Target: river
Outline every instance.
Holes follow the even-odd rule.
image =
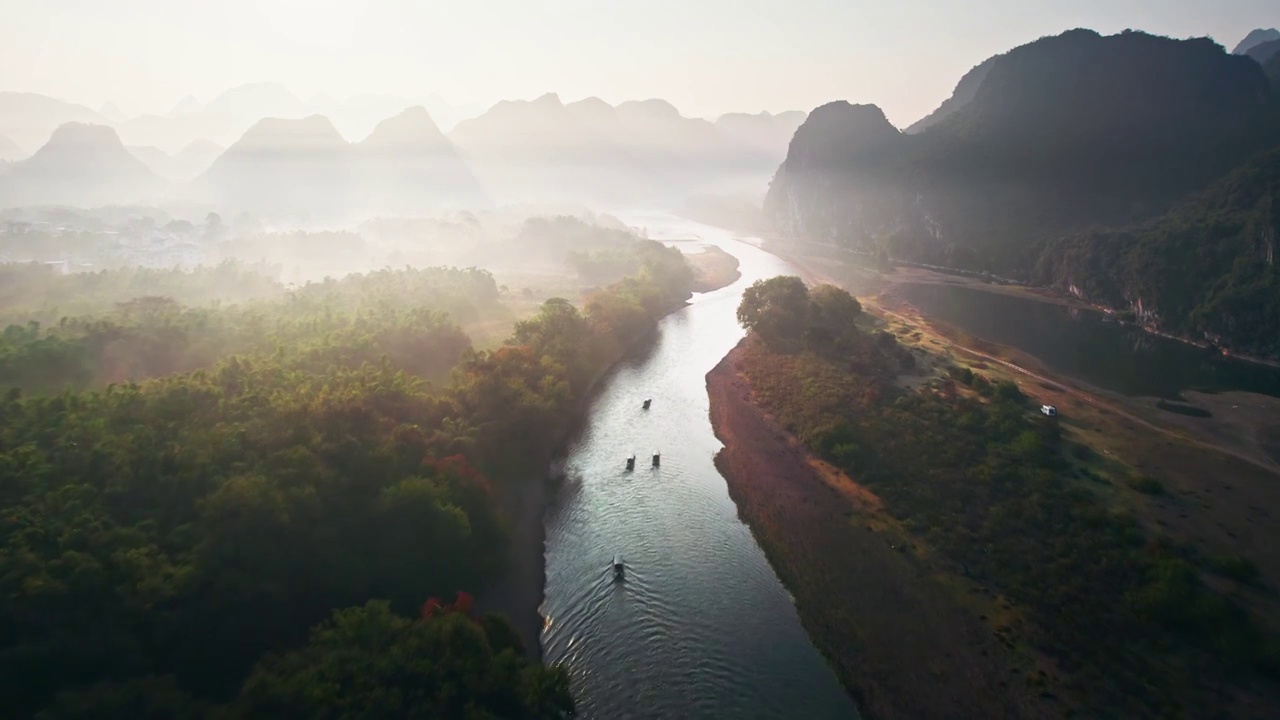
[[[1219,391],[1235,390],[1280,396],[1280,368],[1223,356],[1216,352],[1109,321],[1101,312],[1064,306],[1037,300],[945,284],[903,284],[894,293],[910,301],[924,316],[955,326],[976,337],[1018,349],[1033,356],[1057,373],[1084,381],[1096,387],[1130,396],[1146,396],[1177,399],[1184,390]]]
[[[705,376],[744,335],[734,315],[743,290],[758,279],[796,272],[782,260],[717,229],[667,216],[627,217],[630,223],[645,226],[656,240],[698,237],[703,243],[716,245],[739,258],[742,279],[727,288],[695,296],[689,305],[660,321],[655,341],[643,355],[623,362],[604,380],[581,432],[569,445],[564,463],[568,476],[546,514],[546,576],[542,644],[546,660],[567,667],[582,718],[617,720],[632,718],[856,718],[854,705],[801,626],[793,602],[738,513],[712,458],[721,447],[710,426]],[[611,565],[616,552],[624,556],[625,579],[614,580]],[[636,471],[625,471],[625,458],[636,455]],[[650,456],[660,451],[661,467],[651,467]],[[650,411],[640,406],[651,397]]]

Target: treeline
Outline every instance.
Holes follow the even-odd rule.
[[[0,264],[0,325],[23,324],[34,321],[46,325],[56,324],[63,317],[97,316],[118,304],[147,296],[168,297],[183,305],[206,306],[218,303],[242,303],[283,296],[285,288],[276,278],[278,268],[228,261],[215,266],[197,268],[191,271],[154,269],[135,267],[85,272],[63,273],[53,266],[40,263]]]
[[[326,280],[243,305],[186,307],[170,296],[150,295],[108,305],[94,316],[66,318],[46,329],[37,322],[10,326],[0,333],[0,387],[21,389],[26,392],[56,392],[66,388],[76,390],[194,371],[236,354],[258,355],[278,352],[315,372],[325,371],[325,363],[352,365],[377,361],[384,355],[414,375],[445,381],[471,343],[455,323],[476,321],[497,308],[499,291],[490,273],[474,269],[431,268],[349,275],[340,280]],[[105,271],[80,280],[115,288],[128,286],[115,275],[134,276],[135,271]],[[154,273],[167,282],[148,284],[147,288],[163,287],[184,276],[199,284],[209,281],[209,274]]]
[[[1029,647],[1050,654],[1089,716],[1146,717],[1198,716],[1215,707],[1214,687],[1223,683],[1245,685],[1280,673],[1280,645],[1246,611],[1202,579],[1202,571],[1214,571],[1194,549],[1147,534],[1130,514],[1112,509],[1072,478],[1077,474],[1057,422],[1030,412],[1018,386],[961,370],[918,390],[904,390],[894,379],[915,362],[892,334],[863,332],[847,321],[832,335],[821,306],[844,305],[843,317],[852,317],[853,300],[832,301],[842,291],[822,287],[808,293],[798,278],[774,278],[747,292],[738,316],[757,339],[748,344],[742,365],[761,404],[809,447],[870,489],[908,531],[967,577],[1010,599],[1030,622]],[[818,572],[845,572],[838,564]]]
[[[630,277],[596,294],[581,312],[563,300],[548,301],[538,316],[520,323],[507,345],[489,353],[469,350],[463,333],[427,302],[442,283],[467,297],[491,294],[492,279],[476,271],[396,271],[310,286],[269,307],[192,310],[167,300],[138,300],[117,310],[112,322],[147,330],[159,351],[193,345],[217,358],[198,370],[146,380],[42,395],[10,389],[0,401],[0,696],[15,717],[253,717],[380,716],[552,718],[572,709],[564,673],[525,661],[510,628],[498,618],[410,620],[427,597],[485,590],[506,562],[507,536],[498,500],[507,484],[529,480],[562,435],[596,376],[661,316],[687,299],[692,276],[679,252],[656,245],[640,253]],[[8,349],[85,340],[101,320],[69,320],[56,329],[10,328]],[[446,363],[455,366],[448,385],[426,380]]]

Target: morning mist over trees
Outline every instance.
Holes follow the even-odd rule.
[[[13,719],[418,718],[436,720],[1253,718],[1280,718],[1280,269],[1280,14],[1271,2],[904,2],[413,3],[407,0],[10,3],[0,33],[0,707]]]

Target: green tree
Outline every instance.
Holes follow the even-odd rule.
[[[745,292],[737,312],[738,321],[746,330],[756,332],[767,344],[782,349],[795,349],[803,338],[807,325],[809,309],[809,292],[801,278],[792,276],[780,276],[755,282]]]
[[[438,718],[556,720],[573,715],[574,705],[564,671],[529,662],[504,640],[505,647],[497,648],[482,624],[461,613],[448,613],[428,619],[410,619],[393,614],[388,604],[374,601],[362,607],[336,611],[330,620],[313,629],[309,643],[304,648],[264,659],[247,681],[235,707],[241,717],[280,720],[320,718],[332,720],[391,718],[434,720]]]

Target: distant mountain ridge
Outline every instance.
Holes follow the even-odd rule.
[[[531,101],[502,101],[480,116],[460,123],[449,135],[496,197],[519,202],[571,198],[606,205],[678,202],[697,192],[758,190],[784,156],[788,138],[803,118],[803,113],[727,115],[715,122],[684,116],[666,100],[629,101],[614,106],[594,97],[566,104],[552,92]]]
[[[193,182],[191,192],[195,198],[224,207],[272,215],[289,214],[331,219],[372,212],[414,213],[435,211],[444,207],[484,204],[483,191],[451,143],[441,134],[425,109],[417,106],[382,122],[366,140],[355,144],[348,143],[328,118],[316,115],[301,119],[261,119]]]
[[[64,205],[88,207],[128,203],[154,199],[166,191],[167,184],[141,161],[128,152],[113,129],[107,126],[68,122],[56,129],[47,143],[28,159],[15,163],[0,177],[0,208],[33,205]]]
[[[12,162],[21,159],[26,156],[24,151],[12,140],[6,136],[0,135],[0,161]]]
[[[37,148],[49,141],[53,133],[58,127],[71,122],[94,124],[107,124],[106,120],[97,112],[87,107],[32,93],[0,92],[0,134],[10,138],[21,147]]]
[[[1252,31],[1244,38],[1240,42],[1232,52],[1236,55],[1248,54],[1249,50],[1258,45],[1271,41],[1280,40],[1280,30],[1273,28],[1269,29],[1256,29]]]
[[[1275,100],[1266,77],[1251,59],[1229,55],[1209,39],[1175,40],[1131,32],[1105,37],[1091,31],[1077,30],[1024,45],[996,58],[971,101],[922,133],[904,136],[869,164],[854,156],[840,163],[845,144],[864,131],[889,144],[887,129],[858,116],[857,126],[798,131],[769,193],[766,210],[782,230],[796,236],[825,240],[835,236],[863,249],[884,246],[899,257],[1021,274],[1030,269],[1036,240],[1079,224],[1127,222],[1161,211],[1176,199],[1207,184],[1276,137]],[[872,186],[880,207],[864,217],[843,208],[864,207],[857,194]],[[839,166],[814,165],[816,157]],[[816,111],[805,124],[817,122]]]
[[[145,163],[153,172],[171,182],[180,183],[187,183],[208,168],[212,163],[226,148],[205,140],[198,140],[191,143],[179,152],[172,155],[155,146],[128,147],[129,152]]]

